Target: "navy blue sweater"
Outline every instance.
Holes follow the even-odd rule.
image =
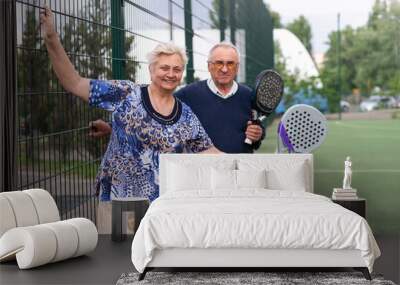
[[[251,110],[253,95],[252,91],[249,87],[240,84],[236,93],[232,96],[226,99],[221,98],[212,92],[208,86],[206,79],[186,86],[175,93],[176,97],[189,106],[197,116],[216,147],[223,152],[232,153],[249,153],[253,152],[253,146],[258,147],[259,143],[252,146],[244,143],[245,137],[245,131],[247,126],[247,122],[251,117]]]

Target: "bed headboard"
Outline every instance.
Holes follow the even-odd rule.
[[[256,161],[268,165],[272,165],[280,163],[285,163],[289,165],[297,165],[303,163],[304,167],[305,178],[307,181],[307,186],[305,190],[308,192],[313,192],[313,154],[161,154],[159,161],[159,184],[160,196],[167,191],[167,186],[168,176],[167,172],[169,168],[169,163],[183,164],[201,166],[212,166],[217,164],[222,161],[226,162],[231,160],[236,170],[239,163],[243,161]]]

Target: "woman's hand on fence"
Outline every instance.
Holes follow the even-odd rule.
[[[91,121],[89,124],[89,136],[96,138],[100,138],[106,136],[110,134],[112,130],[111,126],[109,124],[102,120],[99,119],[95,121]]]
[[[44,9],[41,10],[40,15],[40,19],[41,27],[44,39],[48,40],[57,35],[54,24],[54,17],[53,13],[49,7],[45,5]]]

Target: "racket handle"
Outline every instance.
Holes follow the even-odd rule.
[[[246,138],[244,142],[247,144],[252,145],[252,141],[248,138]]]
[[[251,120],[252,124],[259,125],[261,124],[261,121],[255,117],[256,118]],[[250,140],[250,139],[246,137],[245,141],[244,141],[246,144],[251,145],[253,144],[252,140]]]

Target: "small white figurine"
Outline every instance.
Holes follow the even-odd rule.
[[[351,185],[352,169],[351,170],[352,163],[349,156],[348,156],[344,164],[345,164],[344,176],[343,183],[343,189],[352,189]]]

